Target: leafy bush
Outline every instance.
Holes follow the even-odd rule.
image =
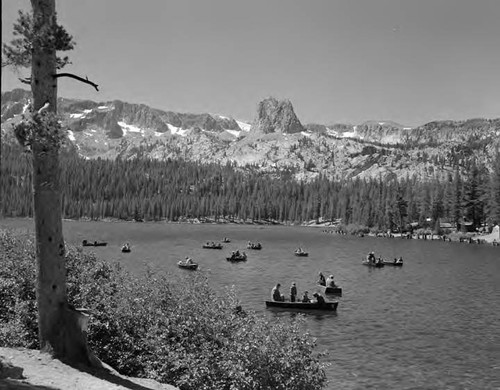
[[[156,275],[149,269],[143,277],[131,276],[117,265],[102,261],[78,248],[69,247],[67,251],[68,295],[70,302],[76,306],[91,309],[92,315],[88,332],[89,345],[99,358],[126,375],[151,378],[177,386],[181,389],[322,389],[326,382],[326,377],[319,359],[321,355],[314,353],[315,341],[309,334],[303,332],[303,319],[269,321],[251,312],[246,312],[240,307],[233,291],[228,290],[221,297],[211,290],[205,277],[200,276],[175,282],[170,280],[167,275]],[[35,282],[35,262],[33,241],[27,237],[19,237],[7,232],[0,233],[0,346],[37,348]]]

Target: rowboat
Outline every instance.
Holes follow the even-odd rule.
[[[308,257],[308,252],[302,251],[295,250],[297,251],[294,252],[295,256],[302,257]]]
[[[320,285],[318,283],[318,287],[322,289],[324,294],[340,295],[341,297],[342,293],[342,288],[335,286],[336,287]]]
[[[244,253],[237,255],[236,254],[232,254],[230,257],[226,257],[227,262],[228,261],[235,262],[246,261],[247,259],[247,255]]]
[[[92,246],[96,247],[97,246],[106,246],[107,244],[107,242],[103,242],[95,241],[92,242],[87,240],[83,240],[82,242],[82,246]]]
[[[262,248],[262,247],[261,243],[253,243],[249,242],[247,245],[247,249],[257,250],[261,250]]]
[[[321,304],[316,303],[318,302],[312,302],[308,303],[302,302],[278,301],[269,301],[265,300],[266,307],[272,307],[288,309],[309,310],[335,311],[336,311],[338,305],[338,301],[328,301]]]
[[[204,244],[203,243],[202,248],[207,249],[222,249],[223,247],[223,245],[219,243],[217,244]]]
[[[386,266],[392,266],[401,267],[403,266],[403,262],[397,262],[383,261],[383,264]]]
[[[182,261],[180,261],[177,263],[179,268],[181,268],[191,270],[196,270],[198,268],[198,264],[194,263],[188,264]]]
[[[375,263],[364,260],[363,260],[362,264],[363,264],[370,267],[380,268],[384,267],[384,263],[383,262],[379,263]]]

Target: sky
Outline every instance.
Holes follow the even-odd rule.
[[[59,79],[59,96],[102,102],[117,99],[133,103],[143,103],[158,109],[182,112],[219,114],[246,121],[253,121],[259,101],[270,96],[291,101],[301,122],[326,124],[343,123],[359,124],[367,120],[391,120],[407,126],[415,126],[436,120],[500,117],[500,0],[181,0],[56,0],[58,20],[74,38],[77,47],[69,53],[72,62],[64,71],[87,77],[99,85],[99,93],[89,86],[67,78]],[[18,9],[30,10],[29,0],[2,0],[2,43],[10,42]],[[2,91],[28,87],[17,80],[18,74],[2,67]],[[20,75],[29,76],[29,70],[24,70]]]

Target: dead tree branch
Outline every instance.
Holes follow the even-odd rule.
[[[81,77],[70,73],[59,73],[52,76],[55,78],[63,77],[67,77],[75,79],[86,84],[88,84],[92,86],[98,91],[98,85],[89,80],[88,81],[88,77],[84,78]]]

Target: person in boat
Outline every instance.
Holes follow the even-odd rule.
[[[393,263],[396,264],[398,263],[398,259],[396,258],[394,258]]]
[[[277,283],[275,287],[272,290],[272,297],[273,301],[284,301],[284,296],[281,294],[280,289],[281,286],[280,283]]]
[[[291,302],[295,302],[296,301],[297,291],[296,283],[294,281],[291,285],[290,290],[290,300]]]
[[[319,276],[318,283],[319,285],[326,286],[326,281],[325,276],[321,273],[323,272],[319,272]]]
[[[235,258],[236,256],[237,258],[241,256],[240,252],[238,251],[240,250],[236,250],[235,254]]]
[[[316,300],[316,302],[320,305],[318,306],[323,306],[325,304],[325,300],[323,296],[320,294],[316,292],[313,295],[313,296]]]
[[[403,263],[403,259],[401,256],[397,261],[398,265],[400,263]]]
[[[195,263],[193,261],[190,257],[186,256],[185,260],[185,264],[187,265],[191,265]]]
[[[308,291],[305,291],[302,297],[301,302],[306,303],[310,303],[311,301],[311,300],[308,295]]]
[[[377,261],[376,259],[376,264],[382,264],[383,262],[382,258],[380,257],[378,257]]]
[[[375,257],[373,250],[372,252],[370,252],[367,256],[367,261],[371,263],[375,263],[376,258]]]
[[[329,287],[334,287],[336,286],[334,280],[334,275],[330,275],[326,280],[326,286]]]

